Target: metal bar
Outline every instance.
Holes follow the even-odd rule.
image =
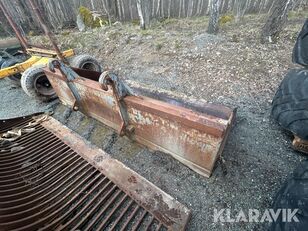
[[[74,173],[68,178],[67,179],[67,175],[61,175],[63,176],[57,178],[57,180],[53,181],[57,176],[57,175],[47,182],[46,184],[42,184],[38,187],[36,188],[37,192],[30,194],[29,196],[23,197],[19,195],[19,199],[3,202],[0,203],[3,207],[12,207],[20,205],[24,205],[25,203],[29,204],[31,201],[31,203],[35,202],[32,199],[37,197],[44,193],[44,192],[48,192],[53,193],[61,187],[64,186],[69,186],[69,181],[72,177],[76,176],[77,177],[79,172],[79,177],[80,177],[80,173],[88,167],[88,165],[83,165],[82,169],[77,169],[82,166],[82,162],[80,164],[76,166],[65,174],[69,174]],[[89,170],[89,168],[87,171],[82,173],[81,176],[83,176],[87,174]],[[47,190],[52,189],[51,192]],[[77,170],[81,171],[80,172],[75,171]],[[47,183],[51,183],[50,185],[48,184]],[[2,211],[1,209],[1,213],[2,215]],[[34,189],[31,190],[34,191]],[[44,194],[47,195],[49,194]]]
[[[162,227],[162,223],[159,223],[159,224],[156,229],[156,231],[159,231]]]
[[[100,191],[91,201],[93,201],[99,197],[100,197],[102,193],[106,193],[105,194],[101,200],[86,214],[83,217],[74,227],[75,228],[71,228],[71,230],[78,230],[78,227],[82,226],[88,219],[91,214],[93,214],[97,208],[101,206],[102,203],[104,203],[104,200],[109,196],[111,192],[116,189],[116,187],[115,185],[112,187],[106,192],[105,191],[106,188],[112,185],[112,183],[110,180]],[[63,225],[61,225],[61,229],[64,229],[69,226],[73,224],[76,220],[81,219],[77,216],[75,217],[65,224]],[[84,207],[83,209],[78,212],[81,213],[85,212],[88,207]]]
[[[32,229],[32,230],[44,220],[48,219],[49,220],[56,216],[62,208],[62,210],[70,204],[85,191],[92,185],[97,181],[100,176],[93,172],[89,177],[91,180],[85,184],[84,180],[80,181],[77,185],[74,185],[67,193],[65,187],[61,192],[46,200],[42,203],[40,203],[30,209],[16,213],[5,216],[0,216],[0,220],[1,222],[0,227],[9,227],[10,229],[14,229],[18,230],[17,227],[22,225],[22,229]],[[69,203],[64,203],[67,197],[69,199]],[[57,200],[62,194],[61,200]],[[82,190],[79,191],[77,190],[81,187]],[[43,217],[42,219],[38,220],[39,217]],[[6,221],[10,219],[12,221]],[[55,203],[50,203],[53,201]]]
[[[47,172],[50,174],[51,172],[55,172],[56,170],[54,169],[58,169],[60,168],[58,167],[62,165],[55,166],[57,162],[49,168],[45,168],[43,165],[35,171],[34,172],[27,175],[21,174],[15,178],[19,179],[20,184],[4,184],[9,182],[8,181],[0,183],[3,185],[2,195],[3,194],[7,192],[8,195],[13,195],[14,192],[23,192],[27,186],[27,184],[25,181],[26,178],[28,182],[33,182],[42,181],[41,174]],[[78,160],[79,159],[74,156],[69,155],[63,159],[61,165],[72,163],[71,162],[76,162],[76,158]],[[42,168],[44,168],[43,172]],[[39,177],[39,180],[35,180],[38,179]]]
[[[49,189],[48,188],[52,189],[51,186],[58,186],[53,184],[55,184],[55,182],[61,183],[56,177],[60,178],[60,179],[64,178],[59,174],[63,171],[59,171],[58,173],[49,178],[41,184],[39,184],[39,187],[32,187],[28,190],[33,192],[35,190],[37,191],[33,194],[31,194],[32,196],[37,194],[40,187],[41,188],[43,187],[41,186],[46,186],[45,189]],[[26,189],[26,187],[20,187],[20,185],[15,185],[17,184],[13,185],[6,185],[3,187],[4,189],[10,187],[10,188],[14,188],[14,191],[11,190],[10,196],[14,195],[14,193],[20,193],[25,191]],[[6,199],[4,203],[0,203],[4,208],[6,204],[10,203],[11,202],[7,200]],[[77,163],[78,161],[78,159],[74,161],[69,165],[65,168],[66,169],[70,166]],[[76,157],[69,156],[70,158],[68,162],[67,162],[67,160],[65,164],[74,159]],[[59,168],[55,168],[50,172],[54,173]],[[20,182],[23,183],[21,186],[27,186],[23,179],[23,181]],[[0,189],[2,191],[2,195],[6,194],[5,193],[3,189]],[[76,166],[80,166],[82,164],[80,164]],[[25,179],[28,179],[26,176]],[[86,167],[84,165],[84,167],[82,169]],[[20,200],[19,203],[20,204],[21,204]],[[66,174],[68,174],[67,171]],[[30,181],[32,180],[31,178]],[[53,180],[56,179],[55,181]]]
[[[24,178],[32,180],[34,177],[32,176],[36,176],[41,172],[41,168],[34,168],[36,167],[34,163],[32,163],[33,168],[25,168],[25,170],[15,174],[11,175],[9,179],[2,181],[1,182],[2,186],[0,186],[0,191],[2,187],[4,191],[5,188],[13,187],[15,188],[22,183],[24,183],[23,180]],[[40,165],[44,167],[44,172],[47,172],[54,167],[61,161],[63,162],[67,158],[71,157],[70,153],[70,149],[64,152],[61,150],[58,152],[54,152],[49,156],[42,156],[45,157],[43,158],[48,157],[47,160],[41,161],[42,160],[37,160],[40,164]],[[50,161],[49,160],[55,156],[56,154],[57,156],[54,160]],[[63,160],[62,155],[66,154],[65,158]],[[61,153],[60,154],[60,155],[57,154]],[[47,162],[47,164],[44,163]]]
[[[79,150],[79,154],[86,160],[98,169],[120,188],[122,190],[128,194],[138,203],[140,203],[140,207],[152,214],[167,227],[174,230],[184,230],[187,223],[190,217],[190,211],[184,206],[162,191],[154,185],[125,166],[120,162],[112,158],[102,150],[93,148],[90,144],[85,143],[81,137],[75,134],[73,139],[71,138],[72,132],[67,129],[63,129],[63,126],[57,121],[51,118],[50,120],[42,122],[42,125],[64,141],[63,142],[70,146],[74,150]]]
[[[144,210],[140,218],[138,218],[137,222],[135,224],[132,228],[132,231],[136,231],[139,227],[141,225],[142,221],[146,215],[147,213],[148,212]]]
[[[4,120],[1,124],[1,126],[0,133],[4,133],[7,129],[8,128],[12,128],[21,126],[25,125],[29,123],[30,120],[31,122],[31,118],[27,118],[29,119],[14,121],[15,122]]]
[[[21,162],[25,162],[24,161],[29,159],[30,161],[30,157],[35,156],[32,158],[36,158],[35,153],[34,153],[31,155],[26,156],[23,158],[14,158],[11,160],[1,161],[0,168],[1,169],[0,173],[2,176],[4,171],[6,175],[7,174],[7,170],[10,169],[16,169],[16,166],[19,166]],[[49,144],[48,138],[50,138],[47,135],[44,140],[44,142],[38,143],[39,144],[35,145],[35,149],[28,148],[30,149],[30,150],[34,152],[35,151],[40,152],[42,148],[42,146]],[[52,144],[51,142],[51,145],[55,144],[52,142],[57,142],[58,141],[54,138],[52,138],[51,140]],[[27,150],[22,150],[21,152],[22,154]],[[49,136],[51,137],[53,136]]]
[[[104,213],[108,208],[116,199],[121,193],[121,192],[119,189],[116,193],[110,194],[112,195],[111,198],[109,198],[108,202],[104,206],[102,210],[97,214],[95,219],[93,219],[93,221],[83,230],[86,231],[92,230],[93,227],[97,222],[101,220],[102,216]]]
[[[24,50],[25,53],[26,51],[26,50],[29,46],[28,47],[28,42],[26,40],[21,34],[16,24],[9,13],[8,12],[5,7],[2,1],[3,0],[0,0],[0,8],[2,11],[4,15],[8,21],[10,25],[14,31]]]
[[[121,200],[117,203],[109,214],[103,221],[100,225],[99,224],[98,230],[102,230],[106,228],[105,227],[108,223],[110,218],[114,215],[115,212],[122,204],[128,197],[128,195],[124,195]]]
[[[145,229],[146,230],[150,230],[151,225],[153,224],[154,218],[155,217],[152,217]]]
[[[70,150],[65,151],[67,149],[63,150],[62,148],[64,148],[64,147],[60,145],[60,146],[55,144],[56,147],[55,148],[51,154],[51,155],[48,156],[44,155],[38,155],[35,157],[40,157],[36,159],[36,162],[38,162],[42,165],[47,161],[44,159],[49,158],[46,160],[48,160],[53,157],[54,157],[55,153],[60,154],[64,152],[68,152]],[[8,175],[6,173],[5,178],[11,177],[8,179],[14,179],[12,178],[19,176],[17,175],[25,174],[31,170],[34,170],[28,167],[33,166],[35,166],[35,162],[29,162],[29,165],[28,163],[27,168],[20,168],[19,171],[17,169],[13,175],[11,171],[10,173],[12,174]],[[59,149],[60,149],[58,152],[55,152]],[[3,180],[3,179],[1,176],[0,178]],[[2,181],[3,183],[7,181]],[[46,162],[49,164],[52,164],[50,163]],[[59,158],[60,156],[56,157]],[[32,173],[34,172],[32,171],[31,171]]]
[[[117,218],[114,222],[113,226],[109,229],[111,230],[115,230],[115,228],[120,220],[122,219],[124,215],[128,210],[134,202],[131,200],[126,206],[124,209]]]
[[[9,147],[13,147],[20,141],[25,149],[15,151],[12,159],[9,152],[1,156],[0,163],[4,169],[8,164],[10,167],[1,172],[0,201],[0,230],[64,230],[79,229],[85,230],[91,228],[98,230],[103,230],[109,226],[115,227],[119,222],[132,225],[136,224],[135,229],[140,225],[145,226],[146,219],[136,217],[137,213],[126,214],[129,210],[134,205],[141,214],[150,214],[152,220],[148,222],[161,222],[164,228],[174,230],[184,230],[189,217],[189,210],[147,181],[117,161],[112,159],[103,151],[85,143],[81,138],[50,117],[47,121],[40,122],[34,132],[27,134],[22,134],[18,140],[13,141]],[[17,124],[22,124],[20,119],[1,121],[6,124],[5,132],[10,130]],[[98,157],[103,165],[95,164],[90,157]],[[136,181],[133,188],[127,177],[133,177]],[[110,164],[113,168],[104,170],[105,166]],[[177,211],[176,215],[172,215],[172,211]],[[23,121],[30,120],[26,116]],[[0,143],[0,151],[4,148]],[[137,223],[131,224],[135,219]],[[22,156],[18,159],[18,153]],[[155,195],[160,199],[155,199]],[[29,121],[35,122],[35,119]]]
[[[53,230],[55,226],[56,226],[72,214],[74,211],[75,210],[88,199],[88,195],[89,195],[93,194],[95,190],[96,190],[103,185],[101,184],[108,178],[104,177],[100,179],[98,183],[96,183],[94,187],[89,191],[76,203],[72,206],[62,215],[57,219],[56,219],[42,229],[40,230]],[[87,202],[87,205],[90,206],[96,198],[97,196],[98,198],[99,194],[95,194],[97,195],[89,201],[91,202]],[[78,215],[80,214],[85,210],[88,208],[84,206],[83,210],[78,211]],[[66,227],[62,226],[61,228],[63,229]],[[76,217],[79,217],[80,220],[80,217],[78,216]],[[70,220],[73,221],[73,219]]]
[[[28,142],[28,141],[33,139],[32,136],[34,134],[30,134],[31,132],[24,134],[23,136],[18,138],[18,144],[21,144],[21,142],[26,142],[24,143]],[[6,154],[4,154],[3,153],[7,147],[8,148],[13,147],[12,144],[14,143],[9,142],[6,144],[7,143],[2,144],[1,149],[1,154],[3,154],[2,156],[6,156]],[[42,131],[44,130],[40,127],[38,126],[34,126],[36,127],[32,127],[34,128],[36,132],[38,131]],[[17,128],[12,129],[14,130]],[[14,145],[16,145],[15,142]]]
[[[77,175],[76,171],[75,173],[70,170],[70,171],[66,173],[66,175],[61,176],[49,185],[45,184],[46,187],[40,186],[40,188],[37,188],[38,191],[26,197],[23,197],[22,200],[20,199],[12,201],[8,201],[4,203],[1,203],[5,209],[0,209],[0,214],[2,215],[6,213],[7,214],[14,212],[22,211],[31,208],[35,205],[44,200],[44,198],[45,198],[59,190],[59,188],[73,185],[77,180],[70,182],[67,178],[67,175],[73,173],[74,177],[75,176]],[[85,176],[89,172],[89,168],[88,170],[79,175],[80,176]],[[87,166],[88,165],[84,165],[81,170],[85,170]],[[27,201],[27,203],[23,203],[23,201]],[[77,167],[72,169],[77,170]],[[33,188],[32,191],[34,191]]]
[[[128,227],[129,221],[130,223],[132,219],[140,208],[142,208],[138,205],[137,205],[127,219],[127,220],[123,226],[122,225],[121,231],[127,230],[126,229],[127,225]]]
[[[36,3],[32,0],[29,0],[29,2],[41,26],[45,33],[45,34],[49,39],[53,47],[56,52],[58,58],[62,61],[66,63],[67,62],[60,50],[56,42],[55,43],[55,39],[47,26],[44,21],[42,17],[38,7]]]
[[[31,150],[32,151],[36,149],[30,148],[28,147],[30,146],[24,147],[26,143],[32,143],[33,140],[21,140],[23,141],[18,140],[18,145],[12,146],[9,147],[10,150],[1,149],[4,150],[6,150],[1,153],[4,154],[0,156],[0,162],[1,164],[7,162],[13,163],[14,160],[21,160],[22,157],[29,157],[29,155],[27,155],[27,152]],[[36,136],[38,138],[36,141],[44,140],[44,138],[46,142],[49,146],[53,144],[54,143],[58,143],[58,140],[53,139],[49,140],[48,139],[49,137],[53,137],[52,136],[51,134],[48,138],[48,135],[44,136],[41,135],[46,133],[42,132],[41,134],[29,135],[31,138]],[[16,152],[16,150],[18,150],[19,147],[24,152]],[[18,148],[14,151],[14,150],[11,149],[15,147],[16,148]],[[35,146],[39,148],[39,145]],[[15,155],[13,154],[11,153],[15,153]]]
[[[5,190],[1,192],[1,195],[4,195],[0,197],[1,201],[13,201],[19,198],[24,197],[31,195],[34,191],[39,189],[43,187],[44,186],[48,186],[47,183],[51,182],[62,173],[63,175],[64,171],[63,170],[56,174],[50,176],[52,176],[49,180],[47,177],[43,177],[48,179],[47,182],[41,183],[43,184],[37,184],[41,182],[39,182],[34,186],[32,186],[32,188],[30,184],[26,185],[30,187],[27,190],[25,190],[26,188],[23,189],[14,194],[10,193],[7,193]],[[73,164],[76,164],[77,160],[76,160],[69,166],[73,166]],[[58,167],[61,168],[63,168],[63,166]],[[52,173],[56,171],[55,169]],[[50,175],[51,173],[47,174]],[[68,172],[64,173],[67,174],[67,173]],[[43,181],[42,178],[41,181]],[[66,167],[65,170],[67,169]]]

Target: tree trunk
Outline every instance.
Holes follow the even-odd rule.
[[[150,26],[150,1],[148,0],[136,0],[138,13],[140,21],[140,28],[144,30]]]
[[[287,16],[289,11],[292,7],[294,0],[276,0],[273,6],[269,17],[268,18],[266,23],[263,27],[261,33],[261,42],[273,42],[277,41],[278,38],[281,31],[282,31],[287,20]]]
[[[211,34],[217,34],[219,30],[219,14],[220,0],[212,0],[210,7],[210,16],[208,28],[207,32]]]
[[[101,13],[105,13],[110,25],[112,21],[125,21],[137,19],[141,15],[143,28],[149,26],[150,19],[154,18],[169,17],[189,17],[210,15],[214,4],[218,0],[39,0],[35,0],[39,6],[46,23],[51,29],[56,30],[65,27],[69,25],[73,26],[75,23],[79,7],[83,6]],[[278,5],[286,6],[287,0],[220,0],[219,7],[219,13],[228,14],[233,13],[238,21],[244,14],[251,13],[272,13]],[[41,32],[35,28],[40,28],[28,5],[28,0],[0,0],[4,3],[7,9],[13,17],[16,23],[27,33],[30,31],[36,31]],[[290,8],[294,10],[301,9],[305,10],[308,4],[308,0],[290,0],[290,2],[294,2],[293,6],[288,7],[287,12]],[[3,27],[9,31],[11,30],[5,19],[4,21],[0,11],[0,20]],[[272,15],[272,21],[280,22],[281,18]],[[218,15],[211,18],[216,22]],[[266,34],[266,40],[269,40],[270,35]],[[137,10],[137,1],[139,6],[139,13]],[[149,13],[146,13],[148,8]]]
[[[239,22],[243,17],[245,13],[249,3],[248,1],[238,0],[236,0],[234,4],[235,4],[235,12],[236,10],[235,15],[236,15],[235,18],[235,22]]]

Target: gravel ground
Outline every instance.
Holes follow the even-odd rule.
[[[0,79],[0,119],[4,119],[17,117],[32,114],[37,112],[41,112],[48,111],[56,101],[49,104],[34,100],[28,97],[19,86],[15,86],[10,80],[6,79]]]
[[[237,212],[241,209],[247,213],[249,208],[263,210],[270,207],[273,197],[287,176],[305,157],[291,149],[291,137],[281,130],[270,118],[270,103],[276,89],[288,68],[295,67],[291,62],[291,52],[297,34],[303,23],[303,18],[292,18],[278,44],[260,44],[256,35],[263,22],[263,19],[247,16],[241,24],[231,23],[223,26],[219,36],[208,36],[204,29],[207,19],[203,18],[179,20],[165,20],[150,30],[141,32],[133,25],[118,25],[114,27],[100,29],[84,33],[82,37],[78,32],[63,33],[57,36],[61,39],[62,48],[73,46],[99,57],[106,67],[117,70],[121,77],[147,84],[154,88],[159,87],[168,90],[181,92],[195,98],[236,107],[238,112],[235,124],[223,153],[223,160],[217,165],[211,178],[207,179],[195,173],[166,154],[149,150],[118,136],[112,131],[97,122],[58,104],[50,105],[38,103],[26,97],[20,89],[11,87],[5,80],[0,80],[0,99],[1,105],[0,118],[17,116],[37,111],[53,109],[57,119],[109,153],[174,197],[192,210],[192,217],[187,230],[266,230],[266,224],[244,223],[213,223],[213,209],[230,208]],[[44,41],[40,38],[32,38],[36,41]]]

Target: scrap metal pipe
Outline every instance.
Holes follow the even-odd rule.
[[[9,13],[6,9],[2,1],[3,0],[0,0],[0,8],[2,11],[4,15],[8,21],[10,25],[14,31],[18,39],[23,47],[24,51],[25,50],[29,47],[28,44],[27,40],[22,35],[19,30],[17,25],[14,21]]]
[[[37,5],[33,0],[29,0],[31,6],[41,26],[44,31],[44,32],[49,39],[53,47],[56,52],[57,56],[61,61],[66,62],[66,61],[55,41],[55,39],[47,26],[44,22],[44,21],[41,15]]]
[[[158,150],[169,154],[201,175],[208,177],[210,176],[217,158],[221,155],[223,149],[235,116],[235,111],[227,107],[208,104],[201,104],[202,111],[192,107],[188,108],[178,103],[173,104],[145,96],[138,96],[126,94],[124,90],[119,88],[118,90],[123,97],[120,97],[122,107],[125,106],[126,121],[123,121],[123,107],[121,111],[119,105],[119,101],[114,93],[114,88],[108,85],[108,89],[97,81],[102,73],[75,69],[75,72],[68,68],[60,69],[58,68],[51,69],[45,68],[44,70],[50,82],[63,104],[67,105],[73,108],[77,108],[85,114],[96,119],[120,133],[123,129],[123,125],[126,125],[125,134],[129,138],[154,150]],[[122,85],[116,82],[117,87]]]

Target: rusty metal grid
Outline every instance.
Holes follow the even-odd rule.
[[[0,142],[0,230],[109,230],[163,230],[172,229],[160,219],[121,189],[100,171],[76,152],[53,133],[40,124],[36,124],[35,131],[23,135],[14,142]],[[0,134],[5,132],[15,127],[23,126],[34,120],[30,117],[5,121],[0,121]]]

